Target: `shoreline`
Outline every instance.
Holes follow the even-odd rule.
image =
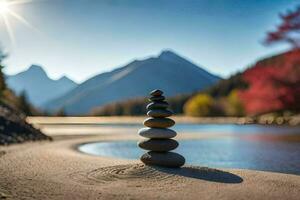
[[[34,142],[0,147],[0,151],[6,151],[0,158],[1,163],[0,168],[0,194],[7,199],[20,199],[24,198],[31,199],[125,199],[193,199],[201,197],[203,199],[298,199],[300,194],[300,176],[287,174],[251,170],[231,169],[215,169],[197,166],[185,166],[181,170],[163,169],[144,166],[138,161],[89,155],[79,151],[77,147],[84,143],[111,140],[122,140],[127,137],[121,138],[115,135],[104,135],[90,136],[59,137],[55,137],[53,142]]]
[[[145,120],[146,116],[97,116],[99,117],[91,116],[79,116],[57,117],[53,117],[36,116],[32,117],[27,117],[26,122],[37,125],[44,125],[55,124],[60,125],[72,123],[80,125],[87,124],[137,124],[135,123],[141,124]],[[289,127],[300,126],[300,116],[294,116],[285,120],[289,123],[277,123],[275,119],[271,117],[267,116],[260,117],[258,120],[252,117],[194,117],[175,115],[171,117],[178,123],[195,124],[240,124],[238,125],[249,124],[275,126],[285,126]]]
[[[136,162],[141,162],[137,159],[134,159],[124,158],[116,156],[111,156],[97,155],[85,152],[80,150],[79,147],[82,145],[90,144],[99,143],[121,142],[125,140],[110,140],[99,141],[91,140],[92,141],[87,141],[73,145],[72,148],[74,150],[82,154],[92,156],[108,158],[113,159],[118,159],[131,161]],[[229,170],[244,170],[260,172],[278,173],[281,174],[292,175],[299,176],[300,179],[300,173],[285,172],[275,171],[266,170],[256,169],[239,168],[221,167],[222,168],[216,167],[210,167],[205,165],[201,165],[191,164],[186,163],[185,166],[196,167],[200,167],[200,166],[208,168],[216,169]],[[137,141],[134,139],[128,139],[130,140],[126,140],[127,141]]]

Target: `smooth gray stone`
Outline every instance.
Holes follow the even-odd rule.
[[[146,109],[148,110],[157,109],[166,109],[169,105],[167,102],[163,101],[159,102],[153,102],[147,105]]]
[[[147,140],[143,140],[139,142],[138,141],[138,146],[143,149],[148,150],[154,151],[157,152],[165,152],[173,150],[177,148],[179,144],[178,143],[176,140],[170,139],[145,139]]]
[[[147,115],[151,117],[168,117],[172,115],[173,113],[172,111],[165,109],[167,110],[159,109],[154,109],[156,110],[151,110],[147,112]]]
[[[163,96],[153,96],[148,99],[151,101],[161,101],[165,100],[165,97]]]
[[[179,167],[183,166],[185,162],[185,158],[179,154],[172,152],[155,152],[151,151],[146,153],[141,156],[140,160],[147,165],[153,165],[165,167]]]
[[[156,89],[150,92],[151,97],[152,96],[161,96],[163,93],[164,92],[158,89]]]
[[[177,134],[176,132],[170,129],[164,128],[143,128],[138,131],[139,135],[146,138],[161,139],[166,139],[175,137]]]
[[[148,127],[153,128],[167,128],[173,126],[175,123],[175,121],[169,118],[147,118],[144,122],[143,124]]]

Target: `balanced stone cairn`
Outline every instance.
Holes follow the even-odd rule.
[[[169,118],[173,113],[169,110],[167,108],[169,104],[165,101],[165,97],[161,95],[164,93],[160,90],[154,90],[150,93],[151,97],[149,99],[150,102],[147,106],[148,113],[146,114],[150,117],[144,121],[144,125],[150,128],[143,128],[139,130],[139,135],[148,139],[143,140],[138,143],[139,147],[145,150],[151,150],[140,157],[141,161],[147,165],[154,165],[166,167],[179,167],[185,164],[185,158],[179,154],[169,151],[173,150],[177,148],[179,144],[176,140],[170,139],[176,136],[176,132],[168,128],[174,125],[176,122]]]

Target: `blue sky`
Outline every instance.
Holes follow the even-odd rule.
[[[261,43],[265,36],[266,31],[274,29],[279,22],[278,14],[295,7],[297,1],[289,0],[201,0],[194,1],[184,0],[59,0],[31,0],[33,1],[12,6],[9,8],[25,18],[33,27],[24,24],[10,16],[7,16],[12,28],[15,42],[11,42],[6,30],[2,19],[0,19],[0,41],[3,47],[10,56],[5,62],[6,66],[5,73],[13,74],[26,69],[32,64],[42,65],[51,78],[58,78],[64,74],[78,82],[82,81],[96,74],[114,69],[136,59],[140,59],[153,55],[158,55],[163,49],[171,49],[209,71],[225,77],[250,65],[260,58],[285,50],[287,46],[279,45],[271,47],[265,47]]]

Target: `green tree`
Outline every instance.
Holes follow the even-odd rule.
[[[203,91],[204,93],[208,93],[210,95],[214,98],[218,98],[228,96],[231,91],[235,89],[244,89],[248,87],[247,83],[243,80],[242,73],[236,73],[227,79],[221,80],[216,84]]]
[[[244,114],[244,107],[239,97],[238,92],[237,90],[232,90],[226,99],[227,100],[226,109],[226,114],[230,116],[243,116]]]
[[[64,116],[67,116],[67,114],[65,110],[66,109],[62,107],[61,109],[57,110],[57,112],[53,115],[58,116],[62,116],[60,117]]]
[[[19,96],[18,100],[18,104],[17,106],[19,110],[23,112],[26,116],[31,115],[33,115],[31,104],[29,102],[27,98],[26,92],[24,90]]]
[[[0,48],[0,98],[3,98],[3,94],[7,87],[6,86],[5,79],[5,75],[3,73],[3,67],[4,69],[3,61],[7,56]]]
[[[184,110],[185,114],[192,116],[209,116],[211,115],[211,111],[214,105],[214,99],[209,95],[200,93],[188,100],[184,106]]]

